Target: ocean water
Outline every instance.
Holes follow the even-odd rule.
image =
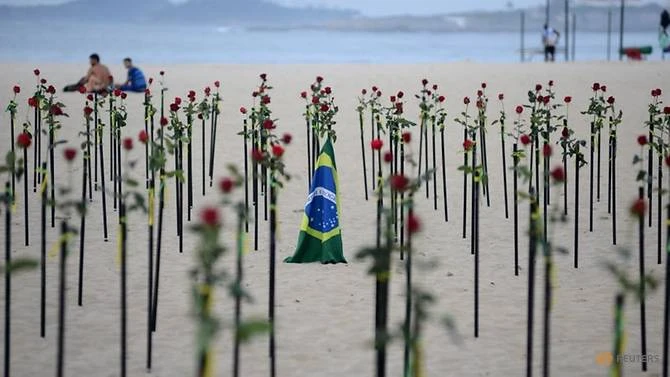
[[[520,62],[520,33],[416,33],[336,32],[311,30],[273,31],[256,31],[224,26],[177,26],[154,24],[94,24],[53,22],[34,24],[19,22],[0,23],[0,62],[80,62],[93,52],[98,52],[106,61],[115,61],[131,55],[136,62],[156,64],[181,63],[427,63],[455,61],[498,62]],[[603,33],[581,33],[577,31],[575,60],[607,60],[607,35]],[[653,61],[661,58],[656,33],[626,33],[623,45],[650,45],[654,47]],[[526,49],[540,49],[540,31],[525,34]],[[612,36],[611,58],[617,59],[618,33]],[[563,48],[559,45],[557,60],[564,60]],[[531,61],[542,60],[542,56],[533,54]]]

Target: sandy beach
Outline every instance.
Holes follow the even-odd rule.
[[[408,96],[405,110],[413,120],[418,117],[418,102],[411,96],[419,91],[423,77],[440,86],[448,112],[447,139],[449,222],[444,221],[442,211],[432,211],[432,198],[418,197],[418,212],[425,227],[415,240],[415,281],[433,292],[437,300],[424,340],[428,376],[520,376],[525,374],[526,336],[527,240],[524,233],[520,246],[521,274],[514,277],[512,219],[504,219],[502,168],[498,126],[489,126],[489,150],[491,207],[481,206],[480,273],[480,337],[473,338],[473,262],[469,241],[461,238],[462,184],[462,128],[452,120],[463,110],[463,96],[474,96],[482,81],[488,84],[490,118],[495,120],[500,109],[497,93],[504,93],[509,120],[515,106],[526,102],[526,92],[537,84],[554,80],[558,99],[571,95],[570,125],[582,139],[589,135],[588,119],[579,113],[587,108],[593,82],[605,84],[624,114],[619,130],[617,205],[619,215],[618,246],[631,249],[630,272],[637,275],[637,225],[627,211],[638,192],[631,158],[640,151],[634,138],[643,133],[651,90],[667,83],[667,66],[661,63],[485,64],[464,62],[440,65],[199,65],[141,66],[149,77],[165,69],[168,99],[196,90],[200,99],[203,88],[220,79],[223,99],[217,141],[216,178],[226,175],[225,165],[243,163],[240,106],[251,107],[259,73],[267,73],[273,89],[271,109],[279,120],[278,132],[292,132],[295,141],[286,153],[287,170],[294,176],[279,196],[279,260],[293,254],[307,192],[305,149],[304,101],[299,95],[320,74],[333,89],[338,106],[336,155],[340,178],[341,218],[346,265],[277,264],[277,317],[278,375],[289,377],[373,376],[374,280],[366,274],[367,262],[356,261],[355,254],[363,247],[375,244],[375,201],[364,201],[357,107],[359,91],[377,84],[386,97],[402,89]],[[588,165],[581,170],[580,227],[580,268],[572,268],[573,194],[569,194],[570,223],[555,225],[551,231],[556,244],[569,248],[570,255],[556,255],[557,274],[552,319],[552,375],[587,377],[607,375],[606,367],[596,364],[596,354],[612,350],[613,306],[618,283],[602,266],[617,252],[611,241],[611,219],[607,212],[607,158],[603,159],[601,202],[595,204],[594,232],[588,232]],[[97,191],[87,219],[84,298],[84,307],[77,306],[78,239],[70,243],[67,303],[66,376],[119,376],[119,274],[116,264],[116,226],[110,226],[110,242],[103,242],[100,197]],[[194,235],[186,233],[183,255],[176,248],[174,188],[170,187],[166,211],[157,330],[154,339],[154,376],[178,377],[195,375],[194,326],[190,313],[191,287],[187,274],[193,263]],[[57,316],[57,258],[50,258],[47,267],[47,337],[39,338],[39,269],[13,276],[12,284],[12,370],[14,376],[49,376],[55,372]],[[147,268],[145,215],[134,214],[129,221],[129,376],[145,375]],[[242,308],[245,317],[263,317],[267,314],[268,226],[262,220],[259,251],[250,250],[245,259],[245,285],[256,300]],[[648,354],[660,355],[662,351],[664,266],[656,263],[656,228],[646,228],[646,268],[662,285],[647,297]],[[33,63],[0,63],[0,106],[7,107],[13,85],[20,84],[18,123],[32,116],[26,102],[34,87]],[[39,257],[39,195],[29,192],[30,247],[23,246],[23,191],[21,185],[12,225],[13,257]],[[243,347],[242,377],[268,376],[267,337],[261,336]],[[58,93],[58,99],[67,105],[61,136],[73,145],[83,127],[82,95]],[[404,262],[394,258],[391,294],[390,327],[398,329],[404,317]],[[78,79],[87,67],[83,64],[38,64],[43,76],[58,88]],[[640,354],[640,316],[638,303],[631,296],[626,303],[626,354]],[[226,327],[217,341],[217,376],[231,376],[232,332]],[[535,373],[541,373],[542,258],[538,262],[535,328]],[[142,95],[130,94],[127,136],[135,137],[143,125]],[[60,183],[74,182],[76,193],[81,189],[81,160],[69,171],[61,157],[56,166]],[[224,288],[218,289],[215,310],[226,326],[233,322],[233,305]],[[216,185],[202,198],[199,169],[195,175],[195,219],[201,206],[217,200]],[[389,347],[389,376],[402,374],[402,343]],[[639,363],[624,363],[625,376],[660,376],[661,362],[649,363],[649,373],[641,373]],[[9,149],[9,113],[0,113],[0,156]],[[440,319],[448,314],[454,317],[461,341],[450,338]],[[520,230],[528,229],[528,207],[524,202],[520,214]],[[57,228],[48,228],[48,248],[57,240]],[[233,213],[226,213],[224,222],[229,230],[234,223]],[[196,147],[193,166],[201,165],[202,152]],[[121,66],[111,66],[114,76],[125,77]],[[562,202],[562,193],[554,190],[551,201]],[[230,253],[224,261],[232,272],[234,259]],[[109,211],[110,225],[116,222],[116,212]],[[574,192],[571,165],[569,193]],[[143,157],[143,149],[137,148],[131,153]],[[199,127],[193,142],[200,146]],[[418,137],[413,138],[412,149],[418,149]],[[143,178],[143,164],[134,174]]]

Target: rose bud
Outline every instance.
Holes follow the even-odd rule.
[[[371,87],[373,88],[371,88],[373,92],[377,92],[378,91],[378,87],[374,86]]]
[[[329,106],[326,104],[322,104],[320,108],[320,111],[324,112],[328,112],[329,110]]]
[[[46,84],[47,82],[47,80],[43,78],[41,80],[40,78],[40,83],[42,84]]]
[[[552,154],[552,147],[548,144],[544,144],[543,146],[543,150],[542,152],[544,157],[550,157]]]
[[[323,77],[319,76],[316,77],[316,82],[319,83],[321,83],[323,81]]]
[[[478,90],[477,92],[477,96],[480,97],[484,96],[483,95],[483,91],[482,90]]]
[[[538,96],[537,97],[537,102],[541,104],[544,102],[544,96],[540,95]]]
[[[319,104],[320,101],[318,97],[317,96],[313,96],[312,99],[312,104]]]
[[[282,142],[287,145],[291,143],[292,139],[292,135],[289,133],[285,133],[282,137]]]
[[[164,76],[165,72],[164,71],[160,71],[159,74],[160,76]]]
[[[551,97],[549,96],[545,96],[543,99],[543,103],[546,107],[549,104]]]
[[[428,80],[426,79],[422,79],[422,84],[424,87],[428,84]]]
[[[465,139],[463,143],[463,147],[466,152],[468,152],[473,148],[475,144],[472,140],[466,139]]]
[[[548,86],[552,87],[554,85],[554,81],[552,80],[551,79],[548,83]]]
[[[151,85],[152,85],[152,84],[154,80],[151,76],[148,80],[148,84]]]
[[[240,110],[239,108],[240,113],[245,114],[247,114],[247,109],[244,107],[240,107]]]
[[[647,136],[645,135],[640,135],[639,137],[638,135],[637,141],[640,146],[643,146],[647,144],[648,142]]]
[[[93,94],[88,94],[87,96],[87,100],[89,101],[93,101],[94,99],[94,98]]]
[[[264,156],[262,151],[256,148],[253,148],[252,151],[252,159],[257,162],[260,162],[264,160]]]
[[[83,111],[84,111],[85,116],[88,118],[93,113],[93,109],[91,107],[87,106],[86,106]]]
[[[183,100],[179,97],[175,97],[174,102],[175,104],[180,105],[181,105],[182,101]]]
[[[148,134],[145,130],[141,130],[138,135],[138,139],[141,143],[146,144],[148,141]]]
[[[332,91],[331,87],[325,87],[324,90],[325,94],[331,94],[332,92]]]
[[[392,102],[396,102],[396,96],[392,95],[391,97],[390,95],[390,101]]]
[[[160,124],[162,127],[167,126],[169,122],[167,118],[166,117],[162,117],[160,120]]]
[[[226,194],[231,192],[234,186],[234,182],[231,178],[227,177],[225,177],[221,179],[219,183],[219,187],[222,192],[222,193]]]
[[[123,141],[123,146],[125,150],[132,150],[133,148],[133,139],[131,138],[125,138]]]
[[[398,102],[396,103],[395,104],[395,114],[402,114],[403,112],[403,104],[402,102]]]
[[[538,92],[542,90],[542,85],[540,84],[536,84],[535,89],[536,92]]]
[[[607,103],[611,105],[613,105],[615,102],[615,98],[613,96],[609,96],[607,100]]]
[[[268,80],[267,79],[267,74],[265,73],[263,73],[258,76],[264,81]]]
[[[194,90],[190,90],[188,94],[188,97],[194,97],[196,96],[196,92]]]
[[[403,132],[402,135],[402,139],[405,144],[406,142],[406,144],[411,142],[411,133],[409,132]]]
[[[300,96],[305,99],[307,98],[307,93],[308,92],[304,91],[302,92],[301,92]]]
[[[219,82],[218,80],[214,82],[214,86],[217,88],[221,87],[220,86],[220,80]]]
[[[390,151],[386,151],[383,156],[384,162],[389,163],[391,163],[393,160],[393,155]]]
[[[213,207],[208,207],[203,209],[200,215],[200,220],[203,225],[210,227],[215,227],[219,225],[219,214],[217,209]]]
[[[30,107],[36,107],[38,102],[36,97],[31,97],[29,98],[28,99],[28,103]]]
[[[39,76],[40,74],[40,70],[38,69],[34,69],[33,73],[34,73],[35,76]]]
[[[272,147],[272,153],[275,157],[280,158],[282,157],[284,153],[284,149],[281,145],[277,144],[273,144]]]
[[[47,93],[51,94],[55,94],[56,90],[54,86],[52,85],[50,85],[47,89]]]
[[[432,87],[433,90],[436,91],[438,90],[438,85],[436,84],[435,83]]]
[[[407,189],[410,182],[408,178],[406,176],[397,174],[390,177],[390,185],[394,190],[402,192],[406,190]]]
[[[470,104],[470,100],[469,97],[464,97],[463,102],[466,105]]]
[[[550,173],[551,177],[557,182],[563,182],[565,179],[565,172],[562,166],[556,166]]]
[[[568,96],[564,97],[564,102],[567,104],[571,103],[572,99],[572,97],[571,96]]]
[[[30,147],[32,139],[30,134],[24,131],[17,136],[16,144],[21,148],[25,149],[29,147]]]
[[[442,95],[438,97],[438,101],[441,103],[442,103],[446,100],[445,96]]]
[[[402,99],[404,96],[404,92],[400,91],[397,94],[397,98],[400,99]]]
[[[267,130],[270,130],[275,128],[274,123],[272,119],[265,119],[262,124],[263,128]]]
[[[366,95],[367,94],[367,90],[366,89],[362,89],[361,91],[362,95]]]
[[[429,97],[430,96],[432,95],[432,92],[429,90],[427,90],[426,93]]]
[[[78,89],[78,90],[80,94],[84,94],[86,93],[86,89],[85,86],[81,85],[83,86],[79,86]]]
[[[19,94],[20,92],[20,87],[17,85],[16,84],[13,88],[13,93],[15,94]]]
[[[381,97],[382,96],[382,92],[381,91],[377,91],[376,93],[377,97]]]
[[[210,96],[211,92],[211,88],[208,86],[204,88],[204,93],[206,96]]]
[[[64,156],[67,161],[73,161],[77,154],[77,150],[74,148],[66,148],[63,153],[64,153]]]
[[[126,99],[127,97],[127,93],[123,92],[121,94],[121,99]]]
[[[116,97],[120,97],[122,93],[123,92],[119,89],[116,89],[113,91],[113,95]]]
[[[670,115],[670,106],[666,106],[665,108],[664,106],[663,113],[666,115]]]
[[[607,88],[605,85],[602,85],[600,88],[600,89],[602,92],[606,92]]]
[[[151,90],[148,88],[146,88],[144,94],[145,92],[145,96],[150,96],[151,94]]]
[[[562,136],[565,140],[566,139],[569,137],[569,129],[566,127],[565,126],[562,130]]]
[[[523,145],[527,145],[531,143],[532,141],[531,137],[525,134],[522,134],[519,139],[520,141]]]
[[[521,114],[523,111],[523,106],[519,105],[518,105],[515,110],[517,114]]]
[[[504,100],[504,95],[505,94],[501,93],[499,95],[498,93],[498,98],[500,101]]]
[[[170,110],[173,112],[177,112],[179,109],[179,105],[175,103],[171,103],[173,104],[170,104]]]
[[[375,150],[379,150],[381,149],[383,145],[383,141],[380,139],[373,139],[370,144],[372,149]]]
[[[419,219],[416,215],[412,214],[408,215],[407,222],[407,230],[409,234],[413,234],[419,232],[421,229],[421,223]]]
[[[487,87],[487,83],[483,82],[482,84],[481,82],[481,87],[482,89],[486,89]]]
[[[643,199],[636,199],[638,200],[634,201],[630,208],[630,211],[631,215],[641,218],[645,216],[646,210],[646,201]]]

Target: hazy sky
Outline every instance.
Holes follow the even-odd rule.
[[[408,14],[424,14],[453,12],[476,9],[504,9],[508,4],[512,4],[516,7],[524,7],[530,5],[544,4],[546,0],[429,0],[270,0],[279,3],[298,6],[315,5],[355,9],[369,15]],[[0,0],[0,4],[50,4],[67,2],[69,0]],[[558,6],[562,6],[564,0],[550,0]],[[175,2],[183,2],[189,0],[169,0]],[[669,0],[660,0],[659,2],[668,4]]]

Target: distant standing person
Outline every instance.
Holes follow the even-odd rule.
[[[125,83],[121,85],[117,85],[116,87],[124,91],[140,92],[144,92],[146,88],[146,80],[144,75],[142,71],[133,65],[130,57],[124,59],[123,63],[128,71],[127,79]]]
[[[77,91],[82,85],[87,92],[98,92],[109,89],[113,83],[113,78],[108,68],[104,64],[100,63],[100,58],[98,54],[94,53],[89,56],[90,67],[86,75],[75,84],[69,85],[65,87],[64,91],[67,92]]]
[[[555,56],[556,46],[560,37],[560,33],[551,27],[545,24],[542,36],[542,41],[544,48],[545,62],[555,62]]]

